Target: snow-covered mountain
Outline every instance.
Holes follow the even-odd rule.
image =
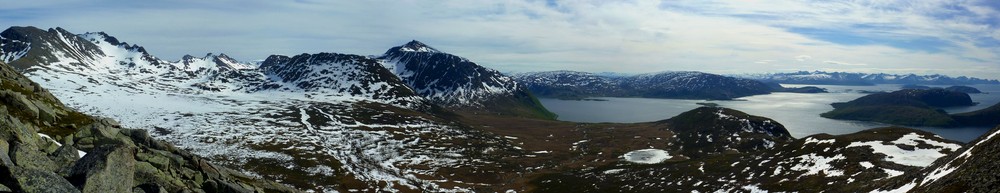
[[[837,85],[860,85],[883,84],[912,84],[935,85],[961,85],[984,84],[1000,84],[999,80],[983,79],[963,76],[957,77],[952,77],[944,75],[926,75],[904,74],[906,75],[880,73],[876,74],[862,73],[834,72],[815,71],[811,72],[807,71],[798,71],[800,72],[784,73],[758,74],[735,75],[737,76],[769,82],[773,82],[791,84],[814,84]]]
[[[421,42],[414,40],[403,45],[391,48],[378,58],[385,62],[385,67],[389,69],[419,94],[436,103],[447,107],[467,109],[488,109],[492,111],[510,114],[528,114],[538,117],[552,117],[552,113],[548,112],[529,92],[526,88],[512,78],[492,69],[483,67],[465,58],[440,51]]]
[[[340,93],[347,96],[374,99],[392,104],[420,109],[427,109],[431,105],[387,69],[383,67],[379,60],[357,55],[330,53],[320,53],[318,54],[303,54],[292,57],[273,55],[261,63],[261,70],[272,82],[258,89],[262,90],[274,90],[283,91],[296,90],[307,92]]]
[[[773,90],[768,85],[754,80],[730,77],[700,72],[670,72],[652,73],[628,76],[604,76],[591,73],[568,71],[552,71],[516,74],[515,79],[525,84],[532,92],[544,97],[567,98],[596,97],[637,97],[660,98],[707,99],[728,99],[761,94],[768,94]]]

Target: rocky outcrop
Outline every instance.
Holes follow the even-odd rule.
[[[122,128],[115,120],[86,116],[67,108],[46,91],[19,74],[13,73],[6,64],[0,63],[0,82],[4,86],[0,90],[0,192],[202,192],[298,192],[282,184],[255,179],[227,168],[218,166],[205,159],[165,142],[153,139],[145,130]]]

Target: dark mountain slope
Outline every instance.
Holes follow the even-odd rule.
[[[467,59],[439,51],[418,41],[412,41],[407,44],[391,48],[378,58],[386,61],[386,67],[390,69],[418,94],[442,106],[477,111],[482,111],[506,115],[523,116],[552,119],[555,115],[544,108],[529,91],[513,79],[495,70],[483,67]]]

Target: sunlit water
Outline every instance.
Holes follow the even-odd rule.
[[[877,127],[890,126],[886,124],[870,122],[838,120],[823,118],[819,114],[832,110],[831,103],[838,102],[846,102],[867,95],[864,91],[897,91],[901,85],[886,84],[871,86],[795,85],[784,85],[789,87],[815,86],[828,89],[829,93],[802,94],[796,93],[777,93],[740,98],[733,101],[716,101],[669,99],[629,98],[596,98],[607,101],[539,99],[549,110],[559,115],[559,120],[578,122],[603,122],[626,123],[646,122],[666,119],[701,106],[695,103],[709,102],[755,115],[771,118],[783,124],[794,137],[802,137],[819,133],[838,134],[846,134]],[[974,106],[943,109],[951,113],[957,113],[973,111],[991,106],[1000,102],[1000,85],[971,85],[986,94],[970,94],[974,102],[980,103]],[[950,139],[966,142],[973,140],[988,131],[990,127],[948,128],[922,127],[915,127],[919,129],[929,131]],[[936,87],[947,87],[943,85],[930,85]]]

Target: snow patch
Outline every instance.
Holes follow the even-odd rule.
[[[623,155],[624,159],[629,162],[644,164],[653,164],[660,163],[671,158],[672,158],[667,151],[658,149],[643,149],[641,150],[637,150],[629,152]]]

